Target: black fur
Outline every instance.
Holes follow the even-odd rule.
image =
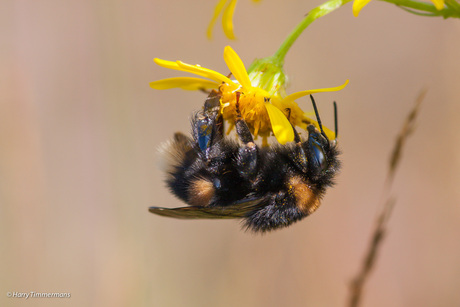
[[[151,207],[150,211],[157,214],[182,218],[242,218],[246,228],[256,232],[264,232],[287,226],[307,216],[308,212],[299,207],[299,201],[290,182],[291,178],[300,178],[319,201],[328,187],[333,185],[333,180],[340,167],[336,145],[328,140],[323,131],[319,132],[313,125],[308,126],[309,138],[303,143],[295,131],[296,143],[260,148],[254,144],[252,137],[246,124],[238,113],[235,121],[241,144],[224,137],[221,116],[215,102],[216,96],[210,96],[211,103],[207,102],[203,111],[196,114],[191,121],[193,140],[177,132],[171,146],[180,151],[182,157],[172,169],[166,182],[172,193],[188,204],[193,196],[190,187],[198,180],[205,180],[212,183],[213,193],[209,203],[204,203],[199,206],[170,209]]]

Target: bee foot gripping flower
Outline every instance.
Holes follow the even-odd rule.
[[[165,79],[151,82],[150,86],[155,89],[162,89],[179,88],[187,90],[212,89],[219,89],[221,96],[221,111],[225,120],[229,121],[232,129],[236,113],[236,96],[239,95],[239,111],[255,137],[259,136],[263,137],[263,144],[267,145],[267,138],[273,134],[281,145],[294,140],[293,126],[298,126],[305,129],[308,123],[316,123],[309,119],[294,100],[315,93],[341,90],[347,85],[348,80],[342,85],[337,87],[309,90],[294,93],[289,95],[285,94],[286,77],[282,69],[282,63],[273,57],[256,60],[247,71],[241,59],[231,47],[227,46],[224,50],[224,59],[231,73],[235,79],[231,79],[215,71],[196,65],[187,64],[180,61],[175,62],[158,59],[154,59],[154,63],[167,68],[191,73],[207,79],[184,77]],[[334,140],[334,133],[328,129],[324,129],[330,138]]]

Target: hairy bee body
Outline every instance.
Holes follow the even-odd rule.
[[[295,131],[295,142],[291,144],[266,147],[258,147],[254,142],[249,129],[244,120],[238,114],[234,123],[241,143],[224,137],[221,117],[217,103],[218,96],[211,96],[205,104],[204,110],[196,114],[192,119],[192,138],[177,132],[166,148],[170,160],[166,182],[172,193],[190,206],[168,209],[151,206],[150,211],[160,215],[181,218],[241,218],[246,228],[256,232],[263,232],[287,226],[313,213],[318,207],[327,187],[333,185],[333,179],[339,168],[338,152],[335,142],[330,142],[324,134],[311,125],[307,129],[309,134],[307,141],[303,142]]]
[[[206,159],[202,158],[199,149],[193,144],[193,140],[180,133],[176,133],[168,151],[174,151],[179,152],[183,159],[177,159],[175,164],[171,165],[167,177],[166,182],[172,193],[185,202],[190,205],[215,207],[213,206],[227,206],[249,194],[251,190],[250,183],[241,176],[234,164],[238,154],[239,146],[237,143],[224,139],[212,147]]]

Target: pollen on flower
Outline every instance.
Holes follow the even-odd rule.
[[[244,118],[251,131],[256,138],[259,134],[263,137],[268,137],[272,130],[271,131],[270,119],[266,109],[265,104],[269,99],[269,96],[267,92],[259,88],[252,88],[245,92],[244,89],[236,90],[240,93],[239,100],[239,109],[243,118]],[[236,116],[236,96],[235,92],[228,92],[226,84],[222,84],[220,88],[221,94],[221,102],[223,118],[232,124]],[[230,126],[229,133],[233,126]]]

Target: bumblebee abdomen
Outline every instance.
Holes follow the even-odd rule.
[[[295,197],[293,194],[286,191],[279,191],[278,193],[270,194],[267,197],[263,207],[262,207],[248,215],[244,222],[247,229],[249,229],[255,232],[264,232],[279,228],[286,227],[306,216],[306,214],[296,206]]]

